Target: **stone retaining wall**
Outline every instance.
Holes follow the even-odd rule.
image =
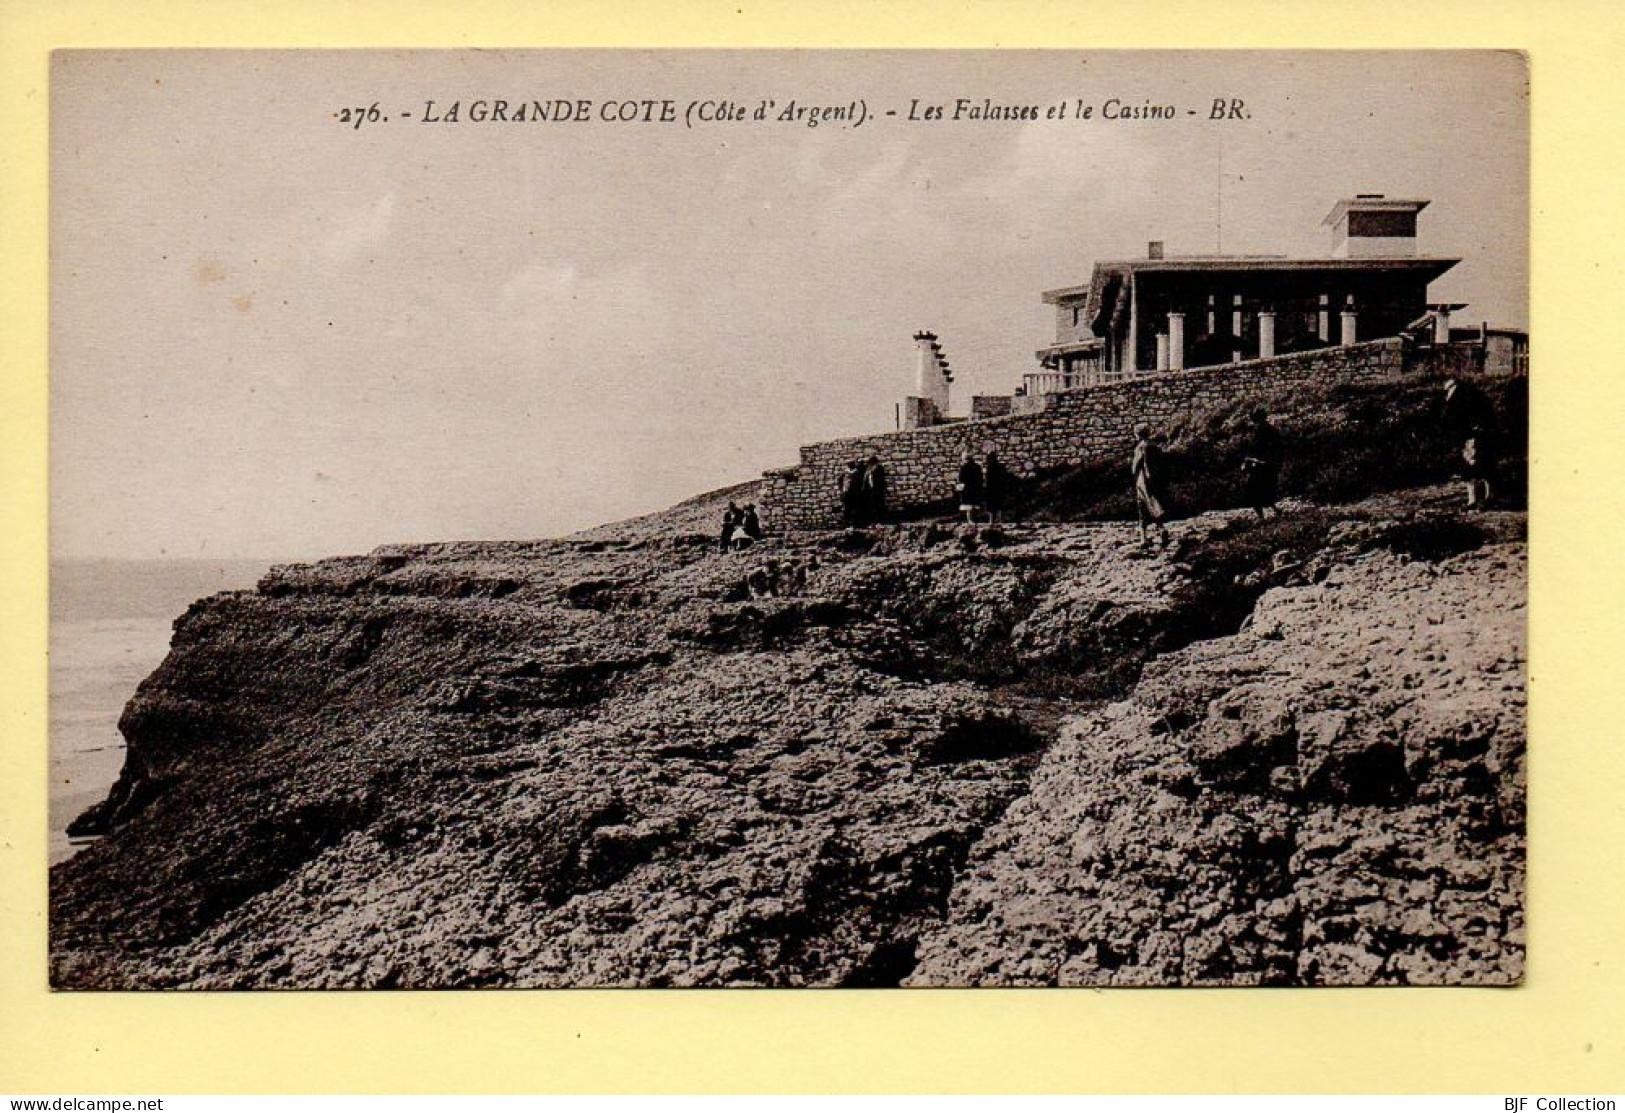
[[[907,513],[950,502],[962,451],[968,447],[979,455],[992,448],[1011,472],[1025,478],[1062,467],[1127,460],[1136,424],[1143,422],[1162,429],[1193,412],[1222,404],[1242,392],[1269,392],[1309,383],[1371,381],[1400,376],[1406,367],[1402,340],[1394,338],[1208,368],[1173,372],[1111,385],[1082,388],[1044,396],[1046,404],[1039,412],[958,422],[952,425],[836,440],[801,447],[799,465],[765,472],[760,502],[764,523],[772,530],[823,528],[840,524],[840,493],[849,461],[878,455],[888,475],[888,507],[895,513]]]

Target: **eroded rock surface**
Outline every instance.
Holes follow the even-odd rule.
[[[206,599],[177,621],[173,652],[126,709],[129,764],[109,800],[81,823],[108,835],[52,872],[52,979],[58,987],[293,987],[1014,984],[1144,982],[1503,981],[1521,964],[1522,546],[1515,538],[1470,536],[1423,555],[1392,537],[1414,502],[1347,520],[1300,552],[1215,570],[1197,551],[1250,528],[1240,515],[1211,515],[1183,527],[1184,548],[1170,555],[1139,552],[1131,525],[1087,523],[964,531],[935,525],[805,535],[726,555],[701,531],[717,506],[700,501],[659,516],[551,542],[417,546],[274,570],[256,590]]]
[[[1522,976],[1525,559],[1521,545],[1500,543],[1434,564],[1377,551],[1331,567],[1317,583],[1271,590],[1239,635],[1199,643],[1151,663],[1130,698],[1067,721],[1022,798],[979,843],[943,924],[923,941],[912,984],[1409,984],[1510,983]]]

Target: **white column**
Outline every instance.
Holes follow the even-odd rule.
[[[1169,338],[1166,333],[1159,332],[1156,337],[1157,348],[1156,367],[1157,371],[1165,371],[1169,369],[1169,361],[1170,349]]]
[[[934,380],[938,376],[935,352],[932,345],[937,339],[935,335],[929,332],[917,332],[913,337],[916,347],[916,397],[934,399],[936,395]]]
[[[1183,370],[1185,365],[1184,314],[1179,312],[1171,312],[1168,316],[1168,349],[1170,370]]]
[[[1127,341],[1128,347],[1124,370],[1132,372],[1138,370],[1138,326],[1137,289],[1132,270],[1129,276],[1129,324]]]
[[[1276,337],[1275,333],[1276,315],[1272,310],[1261,310],[1258,314],[1259,342],[1259,358],[1269,358],[1275,355]]]
[[[1323,342],[1329,340],[1330,333],[1329,308],[1330,296],[1323,293],[1320,297],[1320,306],[1318,314],[1318,338]]]
[[[1341,315],[1341,345],[1348,346],[1357,342],[1357,317],[1355,307],[1351,300],[1343,309]]]
[[[1450,311],[1447,307],[1441,306],[1435,310],[1434,325],[1434,343],[1442,346],[1450,344]]]

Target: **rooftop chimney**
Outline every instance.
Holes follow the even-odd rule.
[[[929,400],[936,408],[938,416],[946,416],[949,406],[949,386],[954,378],[949,364],[942,352],[942,346],[936,334],[926,329],[915,333],[913,337],[916,347],[916,391],[913,397]]]
[[[1322,223],[1333,228],[1333,256],[1341,258],[1386,258],[1415,256],[1417,214],[1430,203],[1425,199],[1391,199],[1380,193],[1358,193],[1354,197],[1339,200]]]

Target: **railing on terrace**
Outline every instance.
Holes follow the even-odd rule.
[[[1066,389],[1063,374],[1059,372],[1044,371],[1040,372],[1024,372],[1023,383],[1027,396],[1034,397]]]
[[[1168,373],[1151,370],[1120,371],[1078,371],[1071,375],[1049,371],[1023,373],[1023,383],[1025,394],[1031,398],[1070,389],[1113,384],[1141,379]]]

